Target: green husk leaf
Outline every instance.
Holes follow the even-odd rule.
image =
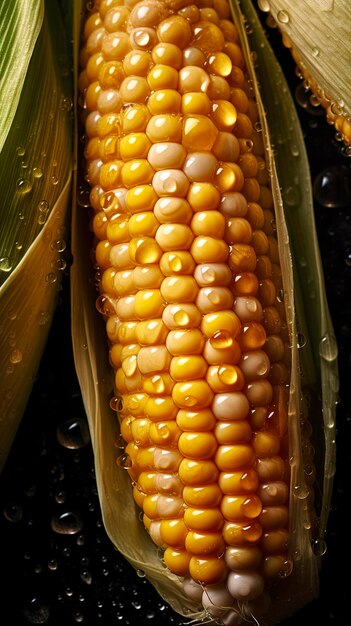
[[[0,176],[1,201],[0,206],[0,308],[1,326],[0,371],[0,393],[2,414],[0,444],[0,472],[4,465],[28,400],[46,341],[56,303],[61,274],[66,262],[62,254],[66,246],[72,160],[71,121],[72,94],[67,40],[58,4],[54,2],[28,2],[17,0],[12,3],[1,3],[0,10],[1,54],[1,77],[8,77],[2,86],[0,116],[1,123]]]

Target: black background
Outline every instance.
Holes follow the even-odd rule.
[[[53,626],[69,626],[74,624],[111,626],[137,624],[154,626],[183,624],[187,621],[175,613],[165,604],[145,578],[140,578],[131,566],[116,551],[107,536],[102,523],[95,481],[92,450],[79,388],[74,368],[70,340],[70,314],[69,273],[67,269],[63,276],[62,289],[46,348],[26,411],[0,481],[0,505],[1,621],[4,626],[38,624]],[[337,468],[327,534],[327,551],[321,560],[320,597],[283,622],[282,626],[318,624],[325,626],[344,626],[349,615],[350,551],[349,528],[350,423],[350,380],[351,308],[350,287],[351,265],[351,161],[333,126],[328,125],[323,110],[310,104],[308,91],[296,75],[294,63],[276,31],[269,27],[267,34],[285,73],[295,100],[305,138],[314,188],[315,216],[330,310],[339,347],[340,397],[337,413]]]

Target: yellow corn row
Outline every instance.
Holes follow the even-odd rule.
[[[97,0],[84,25],[79,86],[84,103],[83,118],[87,140],[85,148],[95,242],[94,250],[100,293],[96,305],[106,321],[110,361],[115,373],[116,394],[110,403],[118,413],[125,450],[116,462],[130,473],[135,501],[142,510],[144,524],[155,544],[161,548],[165,566],[183,579],[184,593],[200,603],[208,614],[227,626],[269,613],[276,583],[291,574],[292,562],[289,550],[289,459],[287,430],[290,365],[289,339],[272,199],[257,108],[237,32],[227,0],[143,0]]]

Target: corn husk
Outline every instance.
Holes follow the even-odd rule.
[[[314,222],[309,168],[299,121],[282,72],[268,44],[251,3],[247,0],[231,0],[232,13],[239,31],[258,104],[275,205],[278,239],[284,283],[285,300],[292,350],[292,374],[290,388],[289,417],[290,450],[292,470],[290,524],[297,531],[292,533],[291,556],[294,566],[291,576],[279,585],[272,610],[265,618],[265,624],[273,624],[290,615],[318,595],[318,574],[320,559],[335,466],[335,451],[333,439],[338,378],[336,362],[336,348],[326,300]],[[108,404],[114,393],[112,372],[109,364],[105,326],[94,305],[98,295],[91,260],[91,244],[88,213],[74,202],[72,230],[72,245],[74,260],[71,276],[72,330],[74,357],[92,438],[98,490],[105,528],[113,544],[136,569],[143,573],[175,611],[196,621],[206,617],[197,605],[183,594],[180,580],[163,567],[158,549],[149,538],[140,519],[140,512],[133,499],[129,474],[116,466],[118,433],[118,420]],[[305,477],[307,469],[301,448],[310,445],[304,431],[311,413],[317,430],[323,426],[323,414],[326,421],[318,459],[321,497],[317,501],[319,524],[312,532],[306,515],[306,505],[309,499]],[[298,348],[303,333],[306,343],[304,349]]]
[[[351,144],[351,94],[350,89],[351,41],[350,33],[351,27],[351,20],[350,3],[346,0],[306,0],[299,2],[292,0],[258,0],[257,4],[260,9],[270,14],[282,34],[284,44],[289,48],[307,87],[311,90],[316,101],[326,109],[327,118],[329,122],[334,124],[347,144]]]
[[[1,331],[0,354],[0,472],[5,463],[29,397],[45,345],[56,304],[61,275],[66,262],[63,255],[66,244],[71,172],[71,114],[72,102],[70,78],[71,62],[61,15],[57,3],[15,0],[0,4],[0,182],[1,194],[0,211],[1,219],[0,242],[0,309]]]

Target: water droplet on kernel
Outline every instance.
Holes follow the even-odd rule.
[[[179,310],[174,313],[173,318],[175,323],[179,326],[186,326],[190,321],[189,315],[184,311],[180,310]]]
[[[233,339],[229,332],[224,330],[220,330],[210,337],[209,341],[213,348],[222,349],[228,348],[232,346],[233,344]]]

